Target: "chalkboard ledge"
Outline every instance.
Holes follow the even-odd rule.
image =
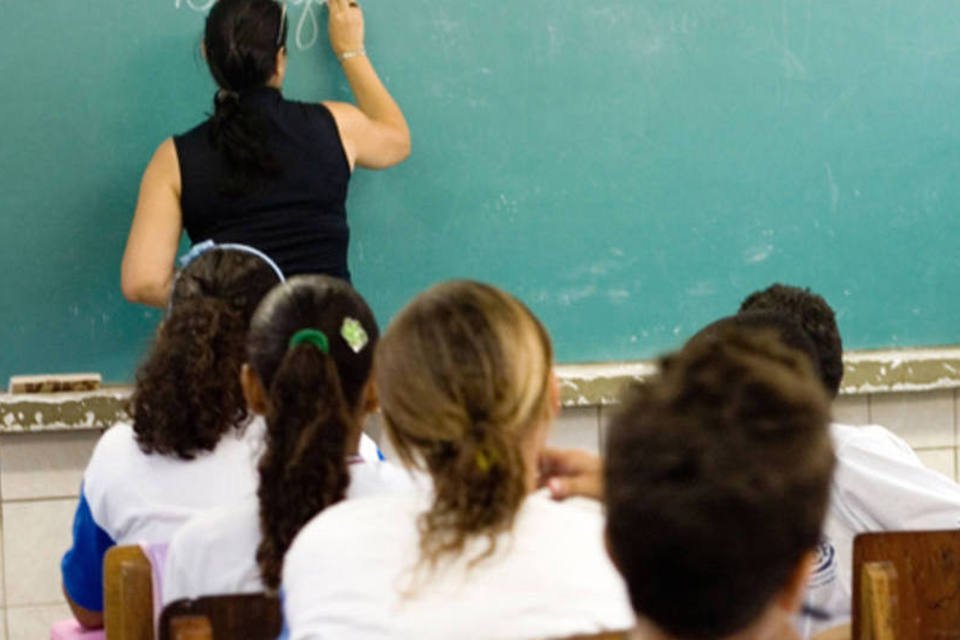
[[[850,352],[845,353],[845,373],[841,393],[847,395],[900,392],[917,392],[945,389],[960,388],[960,347],[946,347]],[[45,394],[0,394],[0,433],[104,429],[126,418],[125,407],[131,388],[118,386],[92,392]],[[558,365],[556,369],[564,406],[594,406],[615,404],[624,384],[645,379],[655,371],[655,363],[651,361],[636,362]]]

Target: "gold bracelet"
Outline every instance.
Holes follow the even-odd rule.
[[[337,57],[340,62],[344,62],[345,61],[353,58],[362,56],[366,56],[366,51],[362,48],[355,50],[351,50],[340,53]]]

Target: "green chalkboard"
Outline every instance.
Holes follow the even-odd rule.
[[[405,165],[384,173],[359,172],[351,186],[352,266],[356,281],[385,323],[414,293],[443,278],[473,277],[497,283],[525,299],[550,327],[561,362],[645,358],[674,345],[705,322],[733,310],[745,294],[776,279],[813,286],[835,304],[849,348],[956,343],[960,316],[960,215],[960,5],[953,0],[645,0],[480,2],[476,0],[366,0],[369,52],[412,123],[414,153]],[[128,380],[159,316],[123,301],[119,289],[119,264],[143,166],[161,139],[195,125],[209,109],[213,88],[197,50],[206,0],[100,0],[94,3],[4,1],[0,32],[3,99],[0,103],[0,268],[3,278],[0,374],[96,369],[112,380]],[[287,96],[307,100],[347,97],[345,82],[326,46],[324,8],[315,0],[290,0],[291,57]]]

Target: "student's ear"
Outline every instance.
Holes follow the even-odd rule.
[[[549,398],[551,413],[551,418],[555,418],[561,413],[561,394],[559,384],[554,370],[551,368],[548,381],[549,387]]]
[[[365,415],[376,411],[379,407],[379,400],[377,388],[372,372],[363,390],[363,398],[362,407]]]
[[[803,556],[796,566],[780,593],[777,602],[781,609],[790,614],[796,613],[802,606],[806,592],[806,587],[816,561],[817,555],[816,550],[811,550]]]
[[[264,415],[267,411],[267,395],[258,376],[248,364],[244,363],[241,369],[240,380],[243,393],[248,409],[258,414]]]

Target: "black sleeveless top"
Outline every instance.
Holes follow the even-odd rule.
[[[324,105],[286,101],[276,89],[264,87],[243,94],[241,101],[261,113],[267,126],[268,146],[282,168],[279,175],[269,179],[263,186],[243,195],[231,196],[222,192],[228,173],[226,161],[212,145],[209,121],[174,138],[181,174],[181,204],[184,228],[194,244],[210,239],[218,243],[242,243],[258,249],[273,258],[286,276],[304,273],[321,273],[349,280],[347,257],[349,235],[345,207],[350,169],[333,116]]]

